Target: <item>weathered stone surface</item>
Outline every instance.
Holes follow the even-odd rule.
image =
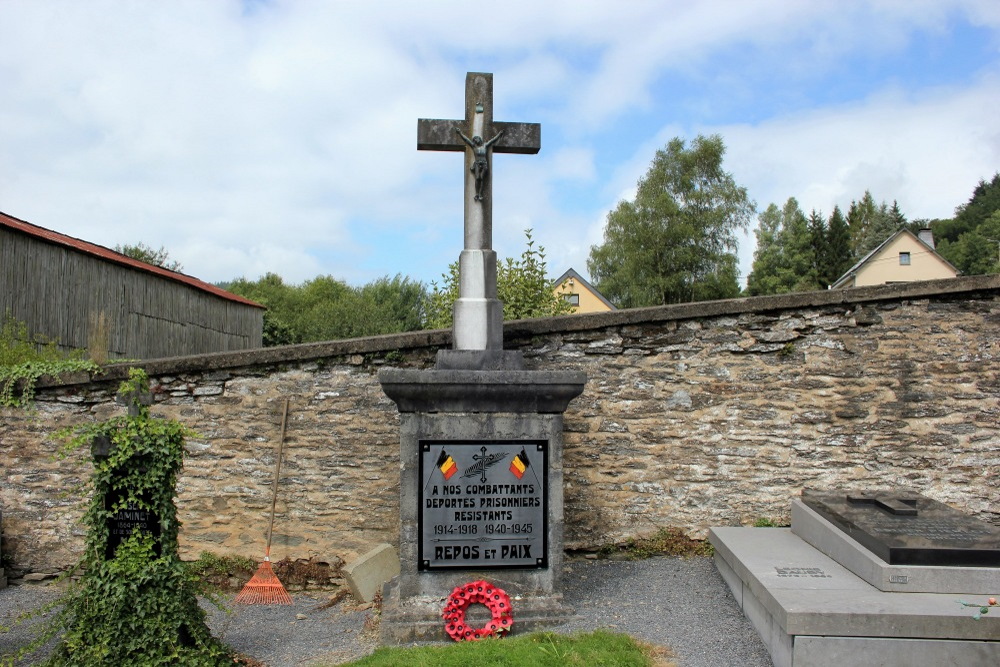
[[[505,326],[506,348],[524,351],[528,370],[583,370],[590,380],[565,415],[565,536],[568,549],[590,548],[674,524],[701,538],[709,527],[748,524],[761,517],[787,522],[789,499],[804,487],[833,488],[846,485],[907,486],[994,523],[1000,522],[1000,363],[996,324],[1000,319],[1000,276],[767,297],[514,322]],[[157,398],[152,413],[177,418],[193,429],[178,490],[183,557],[195,558],[201,550],[258,557],[264,546],[282,401],[292,398],[271,557],[352,559],[382,542],[399,543],[399,414],[374,377],[380,367],[430,369],[438,350],[450,346],[447,332],[436,331],[145,362]],[[83,546],[78,487],[91,470],[84,451],[56,461],[53,434],[63,426],[104,419],[122,410],[111,399],[127,368],[111,367],[92,383],[42,386],[34,413],[0,408],[0,505],[3,509],[4,550],[15,560],[7,575],[69,566]],[[765,337],[798,334],[786,343],[764,343]]]

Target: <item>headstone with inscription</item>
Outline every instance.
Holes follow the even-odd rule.
[[[956,567],[1000,567],[1000,528],[914,492],[846,493],[821,492],[805,488],[802,494],[802,503],[821,515],[848,536],[889,565],[914,565]]]
[[[112,482],[103,500],[105,508],[109,513],[107,524],[108,528],[108,538],[105,548],[105,560],[113,559],[120,544],[137,532],[145,532],[154,538],[154,553],[159,556],[161,552],[161,526],[159,517],[146,508],[150,504],[145,497],[138,502],[128,500],[127,490]],[[140,414],[142,407],[152,405],[152,395],[147,393],[135,395],[122,393],[116,396],[116,402],[126,406],[129,417],[136,417]],[[98,436],[91,441],[91,453],[95,460],[107,459],[111,453],[111,442],[106,436]],[[141,472],[149,469],[149,462],[139,457],[131,457],[111,474],[124,474],[127,468]]]
[[[418,120],[418,149],[464,151],[464,247],[459,258],[459,296],[454,309],[453,349],[439,351],[434,369],[383,369],[378,376],[383,389],[400,411],[400,575],[385,588],[381,629],[383,643],[444,639],[443,602],[455,586],[483,578],[514,597],[514,632],[562,622],[573,613],[562,601],[563,512],[562,457],[563,414],[571,400],[583,391],[587,375],[578,371],[527,369],[520,351],[503,350],[502,306],[496,293],[496,255],[492,248],[492,153],[532,154],[540,149],[540,125],[493,121],[493,75],[469,72],[466,79],[465,117],[460,120]]]

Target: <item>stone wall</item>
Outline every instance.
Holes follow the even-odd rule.
[[[582,550],[675,525],[700,538],[711,525],[744,525],[762,517],[787,521],[790,498],[804,487],[835,489],[903,485],[1000,523],[1000,342],[1000,276],[990,276],[880,287],[732,300],[507,323],[506,347],[523,349],[530,369],[582,369],[590,377],[584,394],[572,402],[565,418],[566,544]],[[380,366],[431,367],[436,350],[450,344],[448,332],[436,331],[145,362],[157,398],[152,413],[178,419],[199,433],[189,441],[178,499],[184,557],[195,558],[202,550],[259,557],[263,551],[283,400],[291,399],[271,558],[349,559],[381,541],[398,541],[398,414],[374,377]],[[55,430],[114,414],[112,395],[126,369],[110,366],[103,376],[71,378],[42,387],[32,412],[0,408],[0,458],[4,543],[17,571],[56,571],[72,562],[82,545],[78,486],[90,471],[85,452],[55,461]]]

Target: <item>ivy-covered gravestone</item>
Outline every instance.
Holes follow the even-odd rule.
[[[177,476],[182,466],[183,442],[188,430],[178,422],[150,417],[148,379],[143,371],[134,369],[119,391],[119,400],[128,406],[128,414],[79,428],[71,436],[66,450],[89,445],[93,456],[92,496],[84,518],[88,528],[85,551],[77,567],[81,578],[71,587],[57,621],[63,636],[48,665],[233,665],[233,659],[226,647],[212,637],[196,599],[197,585],[177,554],[178,523],[174,501]]]

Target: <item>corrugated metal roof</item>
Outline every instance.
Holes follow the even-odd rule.
[[[158,275],[163,278],[184,284],[224,299],[260,308],[264,306],[188,275],[143,262],[104,247],[50,230],[0,212],[0,226],[12,229],[44,241],[69,248],[92,256],[137,270]]]

